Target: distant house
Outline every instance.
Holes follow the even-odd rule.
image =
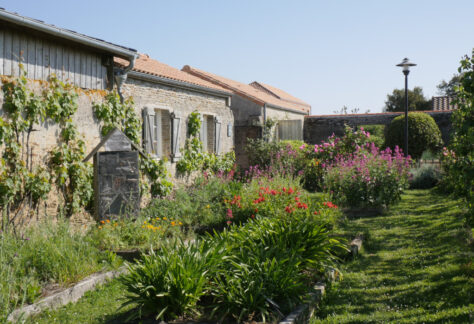
[[[304,116],[309,114],[311,109],[310,105],[295,97],[277,88],[258,82],[254,82],[250,84],[246,84],[219,76],[187,65],[182,68],[183,71],[228,90],[232,92],[232,98],[230,107],[234,115],[235,125],[235,150],[238,163],[243,166],[248,165],[247,156],[244,149],[247,143],[247,138],[257,138],[262,136],[262,127],[267,119],[272,119],[278,121],[275,131],[275,139],[302,139],[303,135],[303,124]]]
[[[457,109],[457,107],[455,103],[454,102],[454,98],[447,96],[438,96],[436,97],[432,97],[432,110],[435,111],[443,111]]]
[[[233,140],[233,132],[227,132],[227,127],[233,127],[234,119],[230,106],[232,93],[224,88],[207,81],[184,72],[151,58],[147,55],[141,53],[135,62],[134,68],[128,73],[128,77],[122,88],[124,95],[133,97],[137,111],[143,116],[144,124],[144,145],[147,151],[159,158],[166,158],[172,162],[177,161],[181,156],[180,148],[184,145],[187,133],[187,118],[193,111],[197,111],[201,114],[202,122],[201,139],[205,151],[218,154],[232,150],[234,145]],[[114,61],[118,67],[125,65],[126,61],[118,58]]]

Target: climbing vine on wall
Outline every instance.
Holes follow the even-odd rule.
[[[199,133],[201,130],[201,121],[200,114],[196,111],[195,111],[188,116],[188,136],[185,142],[183,153],[183,157],[178,161],[176,166],[178,173],[184,174],[188,174],[193,171],[202,170],[208,170],[213,173],[224,172],[229,172],[234,167],[235,161],[235,153],[232,151],[219,156],[211,153],[203,152],[203,148],[202,143],[199,138]]]
[[[45,200],[54,182],[63,196],[65,204],[63,211],[69,216],[88,204],[92,196],[91,175],[91,167],[83,163],[84,153],[84,143],[79,139],[76,128],[71,119],[77,108],[77,94],[72,86],[64,84],[52,75],[47,83],[43,83],[42,94],[37,94],[26,86],[28,82],[22,64],[20,64],[20,76],[15,78],[2,78],[2,89],[4,100],[2,108],[3,114],[0,118],[0,143],[4,149],[1,156],[0,171],[0,208],[2,212],[2,228],[14,223],[18,216],[25,212],[37,209],[40,201]],[[33,149],[30,144],[31,132],[46,122],[51,122],[59,125],[60,133],[60,144],[47,154],[47,167],[39,164],[33,160]]]
[[[112,129],[117,128],[130,138],[135,144],[139,145],[142,132],[142,125],[140,120],[135,112],[133,100],[129,98],[121,102],[119,95],[115,92],[111,92],[105,96],[104,101],[100,103],[94,103],[93,107],[94,113],[98,120],[102,122],[101,132],[102,136],[107,135]],[[164,160],[156,160],[148,155],[140,158],[140,170],[149,178],[149,183],[141,181],[142,186],[141,191],[144,192],[149,190],[152,197],[162,197],[168,195],[172,189],[172,184],[167,178],[168,174]]]

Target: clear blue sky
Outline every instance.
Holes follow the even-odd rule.
[[[427,98],[436,95],[436,85],[443,79],[448,80],[456,71],[462,56],[471,53],[474,43],[474,1],[437,1],[433,0],[419,1],[296,1],[258,0],[212,1],[153,0],[132,1],[88,0],[74,1],[44,0],[38,1],[0,0],[0,6],[12,11],[88,35],[131,47],[156,59],[179,69],[186,64],[246,83],[260,81],[280,88],[310,103],[314,114],[329,114],[345,105],[350,109],[358,107],[361,111],[381,112],[387,95],[395,88],[403,88],[403,74],[396,65],[406,56],[419,65],[410,72],[409,87],[421,86]]]

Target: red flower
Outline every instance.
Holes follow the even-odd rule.
[[[255,217],[254,213],[253,215],[252,213],[251,218],[254,219]]]
[[[231,208],[227,209],[227,217],[229,218],[233,218],[233,214],[231,209],[229,209]]]
[[[256,208],[254,209],[255,213],[258,213],[258,208]]]
[[[318,211],[314,211],[314,215],[318,215],[320,213]]]
[[[293,209],[289,206],[287,206],[286,205],[285,210],[287,213],[292,213]]]
[[[300,201],[300,198],[299,197],[295,197],[295,201],[298,202]]]
[[[231,221],[227,221],[227,223],[229,226],[232,222]]]

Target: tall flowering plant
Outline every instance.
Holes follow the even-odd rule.
[[[320,144],[313,145],[302,145],[300,148],[304,156],[304,167],[302,172],[303,178],[303,184],[306,189],[311,190],[321,190],[323,186],[323,177],[325,173],[325,169],[335,161],[343,157],[348,157],[355,152],[357,148],[365,145],[371,142],[371,135],[362,128],[353,131],[350,126],[346,125],[345,134],[341,137],[336,137],[334,134]]]
[[[334,201],[342,205],[350,207],[378,207],[387,206],[400,199],[402,191],[407,187],[409,175],[410,159],[404,157],[401,150],[396,146],[393,152],[389,147],[382,151],[372,143],[366,143],[362,146],[358,146],[354,153],[337,156],[331,164],[326,169],[326,173],[324,177],[324,190],[330,193]]]

